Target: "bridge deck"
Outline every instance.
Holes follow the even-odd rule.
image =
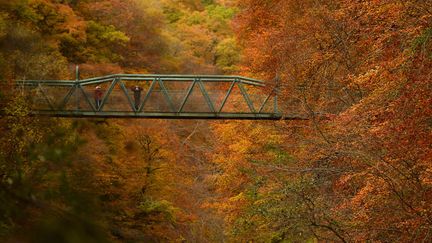
[[[38,111],[33,113],[33,115],[44,116],[56,117],[95,118],[133,118],[166,119],[196,119],[219,120],[306,120],[306,117],[296,116],[291,116],[285,117],[281,114],[263,113],[259,114],[245,113],[225,113],[187,112],[178,113],[170,112],[146,112],[142,113],[126,112],[95,112],[87,111],[89,112],[64,111],[53,112],[51,111]]]

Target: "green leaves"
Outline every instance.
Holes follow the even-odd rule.
[[[138,214],[140,216],[146,216],[163,215],[164,219],[168,221],[174,223],[176,218],[176,212],[180,210],[179,209],[175,207],[172,203],[166,200],[153,200],[149,198],[150,199],[145,199],[138,207],[140,211]]]
[[[106,42],[106,44],[111,44],[124,45],[131,40],[130,39],[130,38],[126,36],[126,34],[122,32],[117,30],[113,25],[105,26],[93,21],[89,21],[88,23],[87,21],[87,26],[88,40],[90,44],[99,45],[99,46],[104,42]]]
[[[87,24],[87,40],[86,45],[89,59],[95,62],[117,62],[123,59],[120,53],[116,53],[116,47],[121,46],[125,46],[131,39],[125,35],[127,34],[117,30],[113,25],[105,26],[93,21],[89,21]]]
[[[425,55],[431,59],[432,59],[431,40],[432,42],[432,28],[428,28],[423,31],[423,33],[418,37],[413,40],[411,49],[413,53],[416,53],[417,51]]]
[[[223,40],[216,46],[215,51],[216,61],[216,65],[222,70],[228,73],[233,72],[237,70],[237,65],[240,61],[240,49],[236,42],[237,41],[233,38],[228,38]]]

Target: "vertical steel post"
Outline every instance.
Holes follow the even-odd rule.
[[[278,102],[279,86],[279,74],[277,74],[275,80],[276,83],[275,90],[274,107],[274,114],[278,114],[279,113],[278,106]]]
[[[79,81],[80,80],[80,76],[79,67],[80,66],[76,65],[75,75],[76,77],[76,81]]]
[[[76,65],[75,74],[76,79],[75,80],[76,84],[75,85],[76,107],[76,111],[79,111],[80,108],[79,105],[80,102],[79,101],[78,84],[80,77],[79,71],[79,67],[80,66]]]

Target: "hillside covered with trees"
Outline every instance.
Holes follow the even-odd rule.
[[[0,232],[1,242],[431,242],[432,237],[432,2],[419,0],[359,1],[267,0],[0,0]],[[32,79],[74,80],[75,65],[79,65],[83,78],[119,73],[202,74],[236,74],[266,80],[268,87],[279,87],[280,105],[295,104],[307,114],[308,121],[221,121],[142,119],[82,119],[32,117],[28,101],[15,85],[15,80]]]

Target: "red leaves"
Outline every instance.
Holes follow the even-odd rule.
[[[307,145],[304,152],[297,155],[303,165],[327,162],[334,169],[351,168],[338,175],[328,178],[332,185],[331,190],[323,184],[319,187],[327,196],[335,213],[334,220],[351,226],[344,229],[351,238],[358,241],[373,240],[408,240],[413,239],[432,240],[425,232],[432,229],[430,218],[432,206],[422,203],[431,199],[432,102],[431,47],[430,29],[432,18],[429,1],[335,1],[328,3],[289,0],[285,1],[268,1],[264,3],[253,1],[241,1],[242,12],[237,19],[238,32],[247,53],[245,63],[249,70],[271,79],[278,72],[282,78],[282,87],[294,87],[301,84],[303,89],[292,92],[281,91],[283,103],[297,98],[302,100],[304,106],[318,113],[332,113],[326,121],[314,119],[315,133],[305,135],[299,142]],[[411,232],[418,232],[417,236],[412,236]],[[354,212],[355,218],[351,217],[350,212]]]

